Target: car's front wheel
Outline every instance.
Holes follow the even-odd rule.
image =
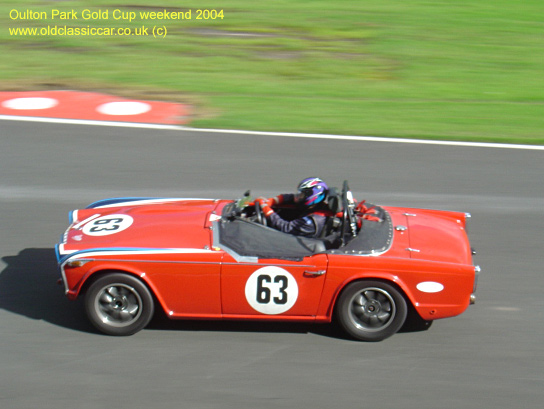
[[[147,287],[138,279],[130,275],[122,273],[110,273],[99,278],[89,287],[85,297],[85,307],[88,318],[97,329],[106,334],[120,336],[131,335],[146,327],[153,315],[154,309],[153,297]]]
[[[359,281],[351,284],[344,290],[338,300],[336,312],[338,321],[342,328],[351,336],[361,341],[380,341],[396,333],[405,322],[407,314],[407,304],[402,294],[393,286],[384,282],[374,281]]]

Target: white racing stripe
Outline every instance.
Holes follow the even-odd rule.
[[[89,258],[103,256],[112,256],[135,255],[144,255],[167,254],[190,254],[211,253],[217,251],[203,249],[193,248],[170,248],[166,249],[144,249],[122,250],[115,249],[109,250],[104,250],[92,251],[84,252],[73,255],[70,259],[66,260],[67,261],[74,257],[78,259],[83,258]],[[78,252],[79,250],[73,251]]]
[[[120,201],[111,204],[93,207],[93,209],[98,209],[118,207],[129,206],[137,206],[153,204],[162,204],[175,202],[186,201],[210,201],[215,199],[197,198],[153,198],[153,199],[125,201],[120,200]]]
[[[391,138],[368,136],[358,136],[323,134],[311,134],[279,132],[271,132],[236,130],[208,129],[193,128],[175,125],[121,122],[84,120],[18,116],[0,115],[0,120],[35,122],[62,124],[119,127],[147,129],[164,130],[172,130],[193,132],[247,135],[268,136],[296,138],[304,138],[342,140],[366,142],[437,145],[448,146],[511,149],[544,151],[544,146],[538,145],[472,142],[429,140],[395,138]]]

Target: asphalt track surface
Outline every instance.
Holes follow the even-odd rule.
[[[0,252],[0,408],[22,408],[338,408],[541,408],[544,395],[543,243],[544,221],[544,155],[541,151],[306,139],[168,130],[154,130],[0,121]],[[107,196],[237,197],[250,187],[254,194],[272,194],[292,190],[300,178],[316,174],[337,186],[347,177],[356,196],[380,204],[439,208],[472,212],[468,233],[478,253],[474,261],[482,266],[476,303],[459,317],[436,321],[428,331],[400,333],[380,343],[362,343],[347,339],[328,325],[199,322],[154,320],[150,327],[131,337],[119,338],[97,334],[86,321],[81,302],[66,301],[57,280],[53,246],[67,226],[67,212]]]

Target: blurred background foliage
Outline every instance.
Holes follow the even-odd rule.
[[[488,141],[543,144],[544,140],[544,2],[540,0],[509,1],[501,0],[436,0],[432,1],[372,0],[301,0],[254,2],[243,0],[190,1],[162,0],[155,2],[140,0],[55,1],[15,0],[0,2],[0,90],[80,89],[107,92],[127,97],[173,101],[190,104],[193,108],[191,126],[217,128]],[[148,36],[51,36],[12,35],[10,28],[40,28],[54,25],[73,27],[126,27],[135,31],[147,27]],[[164,11],[191,12],[191,20],[153,20],[140,18],[139,12]],[[48,20],[12,19],[12,10],[46,12]],[[51,20],[52,9],[78,12],[78,20]],[[109,10],[108,20],[83,20],[81,11]],[[198,9],[223,11],[222,18],[196,20]],[[135,21],[113,20],[112,11],[136,12]],[[167,28],[167,36],[155,39],[151,33],[154,26]]]

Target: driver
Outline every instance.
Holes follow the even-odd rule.
[[[269,226],[286,233],[295,235],[315,238],[319,238],[329,217],[334,217],[335,215],[329,208],[326,201],[329,189],[326,183],[318,177],[311,177],[301,181],[298,186],[298,193],[292,194],[281,194],[273,198],[266,199],[261,197],[256,200],[260,205]],[[295,216],[291,220],[287,220],[281,217],[274,209],[281,205],[293,206],[295,209]]]

